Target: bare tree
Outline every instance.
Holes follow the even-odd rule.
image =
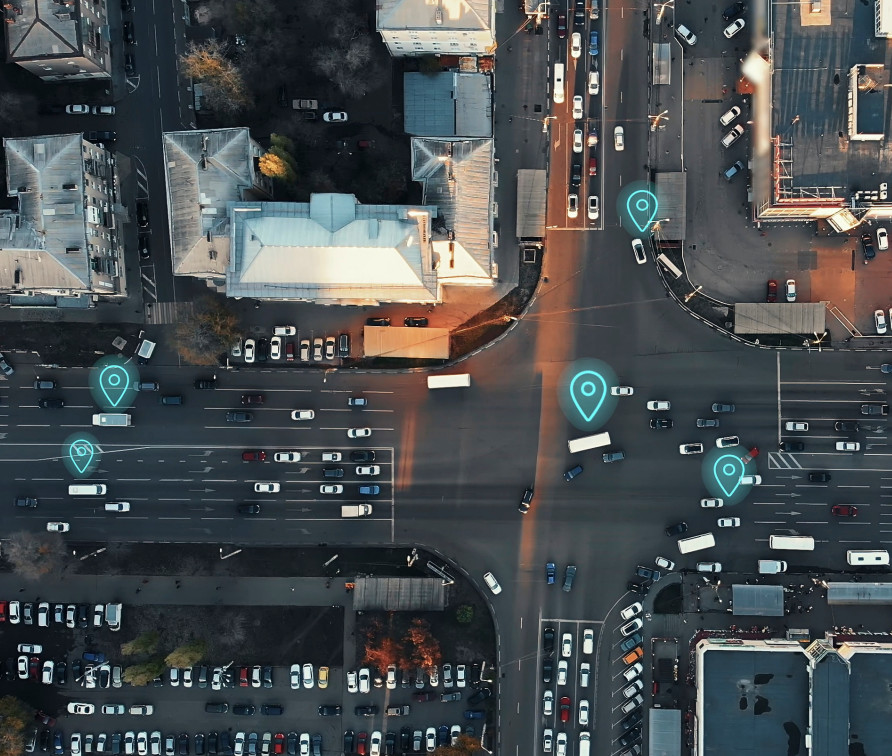
[[[32,717],[30,708],[21,700],[13,696],[4,696],[0,701],[0,756],[17,756],[24,752],[24,731],[27,723]]]
[[[204,85],[204,98],[209,108],[221,113],[233,113],[245,108],[252,102],[243,76],[238,67],[227,55],[227,47],[215,38],[198,44],[190,41],[184,55],[180,56],[180,63],[185,75],[198,80]]]
[[[69,553],[60,533],[33,533],[20,531],[10,535],[7,544],[6,555],[12,566],[15,573],[29,580],[35,580],[48,576],[60,576],[69,564]]]
[[[229,310],[225,302],[220,298],[208,296],[199,301],[192,316],[177,325],[174,342],[179,353],[184,360],[196,365],[212,365],[216,363],[217,356],[228,349],[240,332],[236,315]]]

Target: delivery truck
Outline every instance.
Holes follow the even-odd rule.
[[[92,422],[94,426],[132,426],[131,415],[127,413],[99,413],[93,415]]]
[[[353,518],[371,515],[372,511],[372,505],[364,503],[365,504],[353,505],[342,505],[341,510],[341,518]]]

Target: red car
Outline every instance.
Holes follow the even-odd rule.
[[[843,517],[856,517],[858,511],[856,506],[852,505],[834,505],[831,509],[831,513],[836,516]]]
[[[244,394],[241,398],[241,405],[262,405],[264,402],[264,394]]]
[[[367,749],[366,747],[368,735],[366,732],[360,732],[357,737],[356,749],[356,753],[360,756],[367,756]]]
[[[249,687],[249,671],[248,667],[241,667],[239,674],[239,687]]]
[[[30,679],[36,682],[39,681],[41,665],[39,657],[30,657],[29,666],[29,673]]]
[[[558,13],[557,18],[557,34],[559,39],[565,39],[567,35],[567,18],[565,13]]]
[[[570,718],[570,714],[571,702],[570,698],[565,696],[560,699],[560,718],[562,722],[568,722]]]
[[[778,288],[776,280],[769,280],[767,283],[767,302],[772,303],[777,301],[777,290]]]
[[[589,176],[597,176],[597,159],[594,157],[590,157],[589,162]]]
[[[242,461],[258,461],[262,462],[266,460],[266,452],[262,450],[247,450],[242,453]]]
[[[3,622],[7,621],[8,607],[8,601],[0,601],[0,622]]]
[[[292,361],[295,359],[295,355],[294,342],[288,341],[285,348],[286,357],[286,361]]]
[[[273,746],[273,754],[283,754],[285,746],[285,735],[282,733],[277,733],[274,735]]]

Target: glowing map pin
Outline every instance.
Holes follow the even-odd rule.
[[[658,210],[658,202],[656,197],[652,192],[642,189],[631,193],[628,198],[626,204],[626,209],[632,221],[638,230],[643,233],[646,232],[656,217]]]
[[[740,485],[741,478],[745,473],[745,466],[742,460],[738,457],[730,454],[726,454],[718,458],[715,462],[713,468],[713,473],[717,483],[726,496],[730,498]]]
[[[586,422],[591,422],[603,404],[608,391],[606,381],[598,372],[590,370],[583,370],[576,374],[570,382],[569,393],[576,408]]]
[[[100,390],[108,401],[111,407],[117,407],[124,397],[127,392],[129,384],[129,378],[128,373],[124,368],[119,365],[107,365],[100,373],[98,381]]]
[[[94,447],[90,442],[84,439],[78,439],[70,443],[68,452],[70,461],[79,473],[84,474],[89,467],[94,457]]]

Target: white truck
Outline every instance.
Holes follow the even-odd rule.
[[[99,413],[92,416],[92,424],[95,426],[132,426],[131,414],[126,413]]]
[[[786,572],[788,566],[786,561],[780,560],[758,560],[758,574],[778,574]]]
[[[353,505],[342,505],[341,510],[341,518],[353,518],[367,516],[372,514],[372,505],[364,503],[365,504]]]

